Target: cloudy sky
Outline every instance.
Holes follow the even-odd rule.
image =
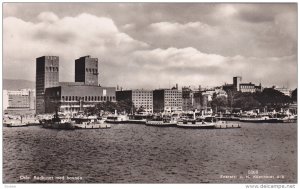
[[[3,8],[3,78],[16,79],[35,80],[35,58],[44,55],[56,55],[60,57],[60,81],[74,81],[74,60],[81,56],[88,55],[99,58],[100,75],[99,81],[102,86],[113,86],[120,85],[126,88],[149,88],[168,87],[177,83],[181,86],[215,86],[227,83],[232,83],[232,77],[238,75],[242,76],[244,82],[262,83],[263,86],[287,86],[292,89],[297,87],[297,4],[233,4],[169,3],[165,4],[149,3],[4,3]]]

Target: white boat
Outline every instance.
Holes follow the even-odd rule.
[[[221,129],[234,128],[241,128],[239,123],[236,123],[224,121],[217,121],[215,125],[216,130],[217,129]]]
[[[111,128],[110,124],[106,123],[104,120],[100,120],[96,118],[98,117],[94,117],[88,116],[90,117],[82,117],[72,118],[72,124],[75,128],[76,129],[106,129]]]
[[[180,121],[177,123],[177,127],[183,128],[187,128],[204,129],[214,129],[216,124],[217,123],[212,122],[208,122],[193,120],[182,120],[184,121]]]
[[[169,122],[161,120],[160,121],[156,120],[150,120],[152,121],[147,121],[146,124],[147,126],[151,126],[166,127],[172,127],[177,125],[177,122],[175,121],[167,121]]]
[[[111,115],[107,117],[105,121],[105,122],[110,123],[126,123],[129,119],[127,115]]]

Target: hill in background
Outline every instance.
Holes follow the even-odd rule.
[[[28,89],[35,89],[35,83],[34,81],[22,80],[5,79],[3,79],[3,90],[11,90]]]

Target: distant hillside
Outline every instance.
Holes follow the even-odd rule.
[[[3,79],[3,90],[11,90],[28,89],[35,89],[35,83],[34,81],[20,80],[7,79]]]

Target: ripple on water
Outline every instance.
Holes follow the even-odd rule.
[[[37,127],[17,128],[3,128],[3,166],[4,182],[42,182],[40,181],[19,181],[19,175],[38,176],[81,176],[83,180],[77,182],[102,183],[171,183],[178,182],[182,183],[235,182],[234,180],[220,180],[219,174],[227,175],[238,174],[254,168],[271,172],[275,170],[278,174],[282,174],[288,177],[284,182],[291,181],[296,182],[297,149],[296,145],[297,137],[296,124],[291,124],[279,126],[246,124],[240,129],[216,130],[195,130],[172,128],[147,127],[143,125],[113,125],[111,129],[105,130],[86,130],[64,131],[48,130]],[[274,160],[268,162],[270,158]]]

